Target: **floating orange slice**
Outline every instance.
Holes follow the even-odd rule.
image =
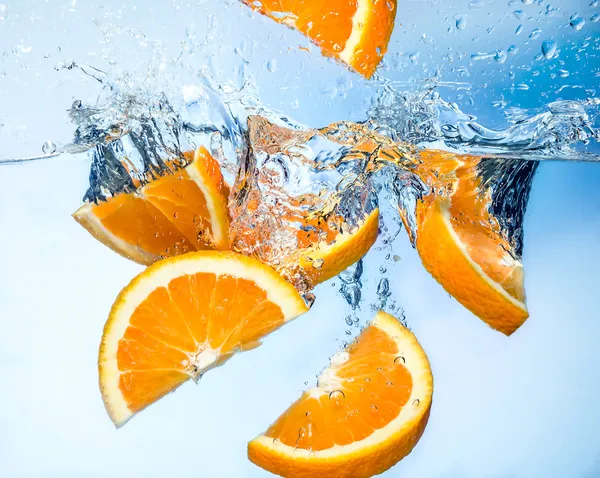
[[[330,367],[320,374],[317,387],[307,391],[270,426],[266,432],[249,443],[248,454],[251,461],[272,473],[290,478],[299,477],[369,477],[383,472],[410,453],[422,435],[428,420],[432,400],[433,380],[428,359],[414,335],[389,314],[378,312],[372,325],[365,328],[359,338],[344,351],[333,356]]]
[[[243,0],[245,4],[278,22],[298,30],[319,46],[323,54],[340,60],[369,79],[387,51],[387,46],[393,30],[397,6],[396,0],[265,0],[258,1]]]
[[[141,264],[148,265],[162,258],[174,256],[191,251],[210,249],[228,249],[228,189],[223,180],[219,165],[204,147],[195,152],[192,162],[184,168],[165,175],[139,188],[133,193],[120,193],[99,204],[86,203],[73,214],[74,218],[98,240],[123,256]]]
[[[307,306],[294,288],[269,267],[253,259],[231,252],[199,251],[157,262],[135,278],[122,291],[114,303],[103,333],[98,362],[101,391],[107,411],[116,426],[121,427],[134,415],[190,379],[198,380],[205,371],[220,365],[236,353],[259,346],[260,339],[285,323],[307,311]]]
[[[513,252],[514,247],[505,236],[497,220],[490,212],[491,191],[480,191],[481,181],[477,174],[477,166],[481,158],[430,150],[422,152],[423,163],[416,172],[432,187],[444,189],[428,196],[417,204],[417,233],[416,246],[425,267],[444,288],[463,305],[493,328],[510,336],[529,316],[525,302],[523,265]]]

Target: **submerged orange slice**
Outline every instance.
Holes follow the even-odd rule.
[[[256,347],[262,337],[308,310],[305,303],[294,288],[269,267],[253,259],[232,252],[200,251],[157,262],[135,278],[122,291],[113,305],[103,333],[98,362],[101,391],[107,411],[116,426],[120,427],[134,415],[190,379],[197,380],[205,371],[220,365],[236,353]]]
[[[229,249],[227,207],[228,189],[223,180],[219,165],[205,148],[199,148],[194,155],[193,161],[186,167],[165,175],[139,188],[133,193],[116,194],[105,202],[84,204],[73,214],[74,218],[98,240],[123,256],[141,264],[148,265],[162,258],[174,256],[191,251],[210,249]]]
[[[275,474],[287,477],[369,477],[383,472],[410,453],[422,435],[429,417],[433,390],[433,380],[428,359],[414,335],[389,314],[378,312],[372,325],[365,328],[359,338],[344,351],[337,354],[331,359],[331,365],[320,374],[317,387],[307,391],[270,426],[266,432],[249,443],[248,456],[254,463]]]
[[[476,173],[476,167],[481,158],[454,154],[441,151],[426,150],[422,154],[423,164],[417,172],[433,189],[441,186],[446,190],[439,194],[430,194],[417,204],[417,233],[416,246],[425,267],[444,288],[463,305],[493,328],[509,335],[519,328],[529,316],[525,302],[523,264],[512,252],[514,248],[503,234],[498,222],[489,210],[491,201],[490,192],[478,191],[481,182]]]
[[[340,60],[367,78],[371,77],[387,50],[387,46],[393,30],[397,6],[396,0],[265,0],[258,1],[243,0],[250,7],[275,20],[299,31],[319,46],[323,54]]]

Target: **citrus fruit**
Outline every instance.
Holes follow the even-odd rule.
[[[330,279],[334,277],[365,256],[378,237],[379,210],[375,209],[365,217],[363,221],[355,227],[348,230],[343,228],[341,232],[326,228],[326,240],[318,238],[323,236],[322,230],[326,225],[321,226],[320,234],[312,231],[320,230],[318,226],[309,232],[302,230],[298,232],[298,254],[290,260],[302,268],[304,275],[313,286]]]
[[[324,55],[337,58],[367,78],[371,77],[387,50],[387,46],[394,27],[397,5],[396,0],[262,0],[258,2],[250,0],[243,0],[245,4],[278,22],[300,31],[318,45]]]
[[[395,318],[383,312],[378,312],[372,324],[364,329],[356,341],[331,359],[331,365],[320,374],[316,387],[306,391],[262,434],[248,444],[248,456],[252,462],[277,475],[288,477],[322,477],[327,476],[360,478],[382,473],[410,453],[422,435],[428,420],[432,400],[433,380],[428,359],[414,335]]]
[[[490,211],[491,197],[490,189],[481,191],[481,179],[476,169],[481,158],[430,150],[422,152],[422,163],[417,172],[437,193],[427,195],[417,205],[417,231],[416,246],[425,267],[444,288],[463,305],[493,328],[509,335],[519,328],[529,316],[525,302],[524,278],[522,262],[514,253],[514,248],[504,233],[498,221]]]
[[[202,147],[196,150],[191,161],[185,168],[181,168],[139,187],[132,193],[121,193],[111,197],[105,202],[83,204],[72,216],[97,239],[123,256],[141,264],[148,265],[162,258],[205,249],[228,249],[228,189],[223,180],[219,165],[206,149]]]
[[[120,427],[134,415],[190,379],[198,380],[204,372],[223,363],[236,353],[253,348],[260,344],[260,339],[285,323],[307,311],[307,306],[296,290],[272,269],[256,260],[232,252],[214,251],[198,251],[156,262],[136,277],[121,292],[113,305],[104,329],[98,360],[100,387],[106,408],[115,425]]]

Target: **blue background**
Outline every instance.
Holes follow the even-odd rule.
[[[0,167],[0,477],[148,477],[155,476],[256,477],[268,475],[246,459],[246,442],[267,427],[300,393],[345,341],[347,306],[331,282],[317,288],[317,301],[311,312],[268,337],[260,348],[232,359],[226,366],[207,374],[197,386],[191,382],[145,411],[117,432],[106,415],[98,389],[96,363],[99,340],[112,299],[141,268],[120,258],[93,239],[70,218],[87,186],[88,162],[80,156]],[[600,323],[599,319],[600,164],[547,162],[538,169],[526,217],[524,259],[530,319],[511,339],[491,330],[446,294],[424,269],[402,231],[391,250],[402,259],[386,265],[393,297],[404,309],[407,320],[430,357],[435,379],[434,402],[429,426],[414,452],[385,475],[423,478],[600,477]],[[248,11],[237,2],[136,1],[95,4],[81,0],[44,2],[3,0],[8,12],[0,27],[0,158],[37,155],[44,140],[67,143],[73,133],[65,112],[75,98],[90,101],[99,95],[100,84],[74,70],[59,69],[59,62],[72,60],[106,69],[138,71],[140,82],[158,39],[167,57],[178,57],[183,39],[194,37],[196,66],[207,65],[217,77],[239,83],[244,76],[252,78],[264,102],[307,124],[317,127],[339,119],[361,120],[379,88],[320,55],[302,36]],[[553,100],[595,97],[600,69],[598,50],[599,24],[589,20],[600,8],[585,1],[552,1],[556,15],[545,15],[547,2],[470,2],[411,1],[400,0],[396,27],[381,75],[404,89],[416,89],[441,66],[441,81],[456,82],[440,92],[489,126],[503,125],[502,109],[491,104],[504,99],[511,106],[538,108]],[[379,244],[366,257],[365,292],[373,289],[381,275],[378,269],[388,251]],[[470,55],[514,46],[519,52],[500,65],[492,59],[474,61]],[[553,38],[559,45],[557,59],[536,59],[543,40]],[[577,12],[587,23],[579,32],[569,26],[569,18]],[[110,42],[101,34],[108,24],[122,25],[130,32],[109,32]],[[456,16],[467,17],[466,29],[456,30]],[[535,27],[543,31],[538,39],[527,37]],[[569,71],[569,77],[553,76],[559,68]],[[369,320],[371,312],[363,306],[361,321]],[[514,88],[523,82],[530,87],[527,91]],[[518,20],[513,12],[520,9],[526,13]],[[520,35],[514,33],[519,24],[525,25]]]

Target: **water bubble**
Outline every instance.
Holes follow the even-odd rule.
[[[518,35],[522,32],[523,28],[523,26],[524,25],[520,24],[515,31],[515,34]]]
[[[525,14],[523,10],[515,10],[513,13],[513,14],[517,19],[521,19],[523,18]]]
[[[482,8],[484,5],[484,1],[482,0],[471,0],[468,6],[469,6],[469,9],[475,9]]]
[[[387,380],[386,385],[389,388],[393,387],[394,384],[392,383],[394,382],[388,381]]]
[[[269,59],[266,66],[269,72],[275,72],[277,69],[277,63],[275,59]]]
[[[309,411],[308,410],[305,414],[306,417],[310,417],[311,416],[311,412]]]
[[[418,399],[414,399],[412,403],[413,407],[418,407],[420,404],[420,400]]]
[[[505,51],[503,50],[497,50],[495,55],[494,56],[494,60],[498,63],[502,64],[502,63],[506,62],[507,58],[507,55]]]
[[[594,23],[598,22],[600,19],[600,14],[594,14],[590,19],[591,22]]]
[[[402,356],[398,356],[394,359],[394,363],[399,364],[405,364],[406,362],[405,358]]]
[[[563,78],[565,78],[569,76],[570,74],[570,72],[564,69],[559,69],[558,72],[559,76]]]
[[[345,319],[346,324],[350,326],[353,325],[354,322],[352,317],[351,316],[347,316]]]
[[[367,376],[364,380],[364,382],[369,383],[371,382],[371,379],[368,377]]]
[[[331,392],[330,391],[329,398],[331,400],[340,401],[345,399],[345,395],[343,391],[339,390],[335,390]]]
[[[373,412],[377,412],[378,411],[378,407],[376,405],[372,404],[370,407]]]
[[[555,41],[551,40],[545,40],[542,44],[541,48],[543,56],[547,59],[549,59],[553,58],[555,54],[557,49],[557,45]]]
[[[456,28],[459,30],[463,30],[466,28],[467,24],[467,22],[466,17],[462,16],[459,16],[456,20]]]
[[[324,264],[324,260],[322,259],[314,259],[312,262],[312,267],[316,269],[320,269],[322,268]]]
[[[520,1],[524,4],[527,4],[528,5],[533,3],[533,0],[522,0]]]
[[[578,31],[582,29],[585,24],[585,20],[577,15],[577,13],[570,18],[570,26],[574,29]]]
[[[291,102],[291,105],[293,109],[295,109],[299,108],[299,101],[297,100],[295,100]]]
[[[524,83],[519,83],[521,84],[516,85],[516,89],[521,91],[525,91],[529,90],[530,86]]]
[[[0,21],[2,21],[6,19],[8,15],[8,6],[5,4],[0,4]]]
[[[540,28],[536,28],[530,33],[529,38],[533,40],[538,38],[540,35],[542,31]]]
[[[56,150],[57,149],[55,144],[51,141],[47,141],[43,143],[42,148],[42,152],[45,154],[53,154]]]
[[[412,52],[409,56],[409,60],[410,60],[412,64],[416,65],[418,62],[419,57],[419,53],[417,52],[413,53]]]
[[[399,257],[401,256],[395,255],[393,257],[394,262],[396,262],[400,261],[401,258]]]

